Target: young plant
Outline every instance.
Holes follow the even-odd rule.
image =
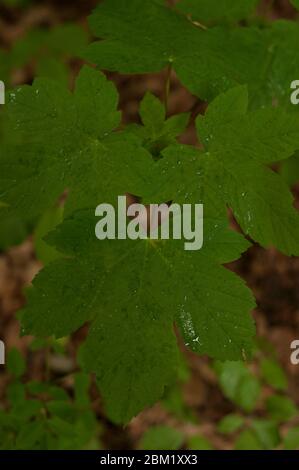
[[[255,374],[242,362],[232,362],[216,363],[215,367],[221,389],[226,397],[231,400],[236,407],[236,412],[226,416],[218,423],[218,431],[222,434],[234,439],[234,447],[238,450],[272,450],[278,448],[294,449],[299,448],[299,440],[297,435],[296,418],[298,414],[298,409],[295,402],[288,395],[288,384],[286,376],[275,356],[259,351],[255,364],[258,370]],[[264,411],[261,417],[261,410]],[[283,431],[287,427],[287,432]]]
[[[165,388],[174,382],[178,365],[178,350],[174,324],[188,347],[199,354],[207,354],[215,359],[240,360],[250,357],[255,331],[250,313],[255,304],[251,293],[242,280],[222,265],[238,258],[251,244],[243,235],[229,228],[227,208],[231,210],[245,235],[265,247],[275,246],[287,255],[299,255],[299,216],[293,205],[293,198],[283,179],[269,167],[290,157],[299,149],[299,114],[288,110],[289,85],[299,69],[297,54],[298,24],[290,22],[276,22],[264,28],[254,26],[240,27],[237,20],[245,18],[257,2],[248,2],[245,9],[235,9],[236,2],[231,1],[223,25],[207,28],[198,22],[196,2],[182,2],[180,10],[167,7],[162,0],[107,0],[100,4],[90,20],[93,33],[103,39],[90,45],[85,56],[105,69],[126,73],[148,73],[173,68],[184,85],[200,98],[210,101],[206,113],[196,117],[196,130],[200,146],[179,145],[176,139],[188,123],[188,114],[167,118],[162,103],[147,93],[139,111],[143,125],[120,129],[121,115],[118,109],[118,94],[113,84],[98,70],[85,66],[80,70],[73,93],[58,81],[41,78],[10,93],[5,118],[10,136],[4,143],[0,158],[0,198],[14,215],[29,214],[33,220],[38,219],[67,192],[63,222],[43,238],[60,256],[41,271],[28,291],[26,308],[21,312],[22,333],[62,338],[88,323],[89,333],[83,349],[84,370],[95,373],[110,419],[123,424],[162,396]],[[115,204],[119,195],[129,194],[145,203],[204,204],[204,246],[199,252],[184,252],[183,240],[96,240],[94,209],[102,202]],[[206,20],[214,24],[223,21],[222,15]],[[296,53],[290,64],[286,51]]]
[[[5,408],[0,410],[0,449],[7,450],[78,450],[86,448],[99,448],[99,442],[97,437],[98,427],[95,415],[92,410],[89,395],[89,387],[90,381],[87,375],[79,372],[74,374],[74,399],[71,399],[64,389],[50,383],[34,381],[24,381],[23,377],[26,372],[26,365],[22,356],[15,348],[8,353],[7,370],[10,375],[10,382],[7,388],[6,399],[7,404]]]

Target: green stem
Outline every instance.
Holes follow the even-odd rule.
[[[165,86],[165,95],[164,99],[165,107],[165,111],[166,117],[168,114],[169,102],[170,88],[171,76],[172,68],[172,64],[170,63],[167,68],[167,72]]]

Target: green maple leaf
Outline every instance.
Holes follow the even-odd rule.
[[[30,213],[32,218],[38,216],[54,204],[66,188],[69,192],[65,210],[67,214],[75,208],[88,207],[128,191],[138,195],[144,185],[142,173],[152,163],[151,157],[141,146],[137,137],[114,131],[120,124],[120,114],[117,110],[118,95],[113,84],[107,81],[104,75],[88,67],[84,67],[78,76],[74,93],[70,93],[63,85],[55,81],[44,79],[37,79],[32,86],[24,86],[10,93],[10,102],[7,107],[10,133],[15,143],[6,145],[0,157],[0,200],[9,205],[20,214]],[[130,163],[130,172],[127,168]]]
[[[141,102],[139,114],[143,125],[134,124],[127,126],[126,131],[136,134],[141,140],[145,148],[154,156],[158,156],[163,149],[176,142],[176,138],[182,134],[186,129],[190,117],[190,113],[181,113],[166,119],[166,112],[165,107],[158,98],[151,93],[147,92]]]
[[[190,117],[190,113],[184,113],[178,114],[166,119],[166,113],[165,108],[159,99],[147,91],[140,105],[140,116],[144,126],[143,131],[144,138],[156,141],[164,138],[168,143],[172,143],[175,138],[183,133],[188,123]]]
[[[272,23],[270,28],[265,30],[264,34],[269,45],[269,57],[260,80],[260,89],[259,93],[260,99],[260,103],[267,101],[274,100],[281,106],[289,107],[293,110],[299,108],[291,104],[291,83],[298,78],[299,74],[298,41],[299,43],[299,26],[297,22],[281,20]]]
[[[239,84],[247,84],[249,88],[250,106],[256,108],[276,102],[285,105],[290,105],[290,83],[298,77],[299,67],[297,49],[299,38],[299,28],[296,22],[282,20],[274,22],[265,28],[249,27],[226,27],[223,23],[244,18],[257,3],[253,0],[241,2],[234,0],[215,1],[217,8],[208,0],[184,0],[178,4],[179,11],[168,7],[155,0],[105,0],[95,11],[89,20],[94,35],[103,39],[90,45],[84,55],[87,59],[105,69],[126,73],[142,73],[157,72],[171,65],[184,85],[194,94],[209,101],[220,93]],[[203,21],[221,23],[222,25],[206,29],[195,21],[199,19]],[[194,22],[190,21],[183,13],[193,18]]]
[[[178,145],[169,148],[162,152],[164,157],[156,163],[154,179],[155,184],[150,185],[152,191],[145,200],[170,200],[181,203],[186,202],[202,202],[206,208],[206,214],[215,220],[225,204],[232,208],[233,212],[244,232],[265,247],[275,246],[284,253],[291,255],[299,255],[299,220],[298,213],[293,206],[293,197],[282,178],[266,166],[271,163],[288,158],[299,145],[299,118],[297,114],[289,114],[280,109],[271,108],[247,113],[248,96],[246,87],[241,86],[230,90],[217,98],[209,107],[204,117],[200,115],[197,120],[198,134],[205,148],[204,152],[188,146]]]
[[[250,15],[260,0],[242,0],[244,1],[236,0],[180,0],[176,7],[180,9],[181,11],[190,15],[194,20],[202,22],[205,24],[227,22],[236,22],[246,18]]]
[[[299,180],[299,153],[297,150],[294,155],[290,158],[289,159],[282,162],[280,166],[280,173],[281,175],[288,185],[290,187],[294,186]]]
[[[102,68],[123,73],[140,73],[157,72],[168,66],[172,65],[182,83],[193,93],[204,99],[210,99],[231,86],[241,83],[248,83],[252,91],[256,91],[257,79],[263,69],[268,56],[267,44],[263,34],[256,28],[231,28],[219,27],[203,30],[195,25],[180,13],[154,0],[106,0],[97,7],[90,19],[90,25],[94,35],[104,40],[91,44],[84,55],[89,60]]]
[[[204,226],[206,243],[203,249],[197,252],[184,252],[183,241],[123,240],[98,241],[94,235],[95,215],[88,211],[78,211],[48,236],[46,241],[68,256],[47,266],[34,280],[32,289],[28,290],[28,303],[22,314],[23,332],[44,336],[54,335],[61,338],[74,331],[87,321],[91,322],[88,338],[84,346],[83,360],[86,369],[95,372],[110,417],[117,422],[126,422],[146,406],[153,404],[163,393],[164,387],[174,380],[177,363],[177,349],[173,323],[178,325],[186,343],[192,350],[220,358],[239,359],[250,353],[254,331],[252,319],[248,314],[254,305],[251,294],[241,279],[220,265],[237,257],[248,247],[248,243],[238,234],[228,229],[225,219],[216,229],[208,223]]]
[[[268,27],[260,31],[263,37],[262,42],[267,45],[267,53],[265,57],[264,63],[256,75],[256,86],[250,95],[250,105],[252,109],[273,105],[288,108],[293,111],[297,111],[298,106],[294,106],[291,102],[291,95],[292,91],[291,86],[292,82],[299,76],[299,60],[298,56],[299,26],[297,22],[284,20],[279,20],[270,23]]]

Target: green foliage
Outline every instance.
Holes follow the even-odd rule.
[[[298,10],[299,8],[299,1],[297,0],[291,0],[291,2]]]
[[[11,84],[11,79],[14,71],[25,68],[33,70],[37,76],[50,78],[60,81],[64,86],[68,86],[69,80],[69,70],[67,65],[70,58],[77,55],[87,44],[87,33],[80,27],[75,24],[67,23],[48,30],[46,29],[34,29],[29,31],[26,35],[19,39],[14,43],[9,51],[0,50],[0,79],[3,80],[8,88]],[[2,208],[0,202],[0,251],[17,244],[21,243],[30,232],[37,221],[31,215],[22,211],[18,213],[10,208]],[[0,142],[1,148],[4,144],[3,137],[7,137],[4,132],[10,132],[14,140],[14,135],[11,129],[7,128],[4,130],[1,121],[1,135]],[[7,4],[14,6],[24,6],[30,3],[27,1],[7,0]]]
[[[268,411],[273,420],[279,422],[283,422],[288,420],[292,418],[298,414],[298,410],[296,406],[293,401],[289,398],[285,396],[277,395],[273,395],[268,398],[266,403]]]
[[[252,421],[247,429],[243,429],[237,437],[235,444],[235,450],[273,450],[277,448],[281,441],[279,430],[275,422],[269,420],[257,419],[252,420]]]
[[[238,362],[226,362],[224,363],[217,363],[215,366],[219,377],[219,381],[224,394],[246,412],[252,411],[255,407],[261,391],[261,387],[258,380],[249,370],[244,363]]]
[[[20,215],[10,206],[2,202],[1,197],[0,198],[0,252],[1,252],[14,245],[20,244],[32,230],[33,220],[30,213]],[[8,127],[5,113],[6,109],[6,106],[0,106],[0,151],[2,155],[8,142],[12,142],[14,137],[13,131]],[[1,61],[1,51],[0,53],[0,63]],[[1,68],[1,62],[0,64],[0,70]]]
[[[283,178],[290,187],[294,186],[299,180],[299,152],[297,151],[293,156],[285,161],[282,162],[280,166],[280,174],[281,174]]]
[[[3,205],[2,206],[0,202],[0,252],[8,248],[13,245],[17,245],[23,241],[28,233],[26,225],[19,215],[14,213],[8,206]]]
[[[140,186],[143,181],[137,174],[141,167],[145,169],[150,158],[133,136],[111,133],[119,124],[120,116],[116,109],[118,97],[114,87],[100,72],[84,67],[79,75],[74,94],[69,93],[60,83],[44,79],[36,79],[32,87],[24,86],[11,93],[7,116],[15,132],[17,144],[10,147],[1,159],[1,178],[2,199],[21,213],[30,211],[32,216],[39,216],[56,201],[67,187],[70,191],[65,208],[66,214],[75,208],[93,205],[97,201],[110,200],[112,194],[122,194],[125,189],[137,194],[141,191]],[[131,158],[137,170],[131,169],[130,174],[126,168]],[[115,178],[111,180],[117,168],[119,173],[119,181]],[[121,167],[126,173],[121,182]],[[101,186],[97,182],[97,175],[102,178]],[[110,165],[113,156],[113,166]],[[24,190],[29,187],[29,191]]]
[[[234,404],[237,408],[238,413],[227,414],[218,424],[218,431],[222,434],[235,437],[234,446],[235,450],[272,450],[280,447],[291,448],[297,445],[296,436],[296,430],[293,426],[292,419],[299,413],[293,400],[285,394],[277,395],[276,390],[286,393],[287,385],[287,379],[281,367],[275,358],[273,352],[259,350],[254,363],[249,366],[242,363],[234,362],[215,363],[214,368],[217,374],[222,391]],[[282,424],[289,427],[288,436],[282,437]],[[262,393],[266,383],[267,389],[267,394]],[[272,390],[269,396],[269,385]],[[262,418],[261,410],[264,410]]]
[[[228,445],[237,450],[253,450],[296,449],[299,445],[299,437],[298,430],[293,419],[298,413],[296,407],[292,401],[286,394],[277,396],[275,390],[281,386],[282,382],[276,380],[278,376],[279,364],[275,358],[275,354],[269,342],[263,349],[256,349],[255,359],[249,364],[230,362],[221,363],[217,361],[214,366],[221,390],[233,403],[235,410],[221,419],[217,426],[218,433],[226,438]],[[167,429],[166,436],[170,435],[181,434],[180,446],[184,442],[184,448],[191,450],[211,450],[214,446],[206,436],[200,431],[201,419],[201,414],[192,416],[192,427],[198,426],[199,431],[192,436],[188,435],[188,428],[185,423],[191,420],[189,415],[182,413],[177,413],[177,407],[169,408],[167,399],[163,399],[162,404],[170,414],[170,420],[175,416],[178,421],[177,429]],[[150,449],[160,448],[165,449],[174,449],[164,435],[164,426],[162,426],[163,432],[160,432],[160,426],[153,426],[146,432],[145,436],[150,438]],[[189,378],[188,369],[188,364],[185,359],[181,364],[183,374],[180,381],[172,386],[172,392],[181,390],[182,385],[188,382]],[[248,396],[252,394],[252,379],[258,384],[259,393],[258,400],[253,398],[250,408],[248,406],[249,400],[245,401],[245,408],[239,396],[244,396],[247,389]],[[243,389],[243,393],[238,393],[239,388]],[[266,378],[263,372],[267,369]],[[284,389],[288,385],[284,382]],[[182,433],[181,429],[187,429]]]
[[[299,427],[290,428],[284,439],[284,448],[287,450],[298,450],[299,448]]]
[[[46,264],[59,258],[60,254],[46,243],[43,239],[44,235],[45,236],[58,225],[62,222],[63,218],[63,207],[61,204],[50,208],[42,215],[39,221],[36,226],[34,234],[34,241],[36,254],[39,260]]]
[[[201,202],[205,204],[205,244],[202,250],[192,254],[184,251],[182,243],[172,240],[154,244],[149,241],[106,241],[99,244],[94,235],[94,210],[75,212],[45,240],[56,249],[72,258],[51,263],[34,281],[34,287],[28,294],[28,306],[23,317],[24,332],[45,336],[64,336],[74,331],[87,321],[93,320],[85,350],[85,369],[96,372],[109,414],[116,421],[127,421],[145,406],[157,400],[174,377],[177,358],[172,322],[176,321],[187,345],[198,353],[206,353],[215,358],[239,359],[251,353],[253,326],[248,313],[254,305],[250,293],[239,279],[220,265],[235,259],[249,246],[241,236],[227,229],[225,203],[231,206],[243,230],[265,246],[274,244],[289,255],[299,253],[295,228],[298,224],[298,216],[291,203],[291,196],[279,176],[266,168],[265,164],[290,156],[299,143],[296,115],[270,109],[247,113],[247,88],[237,87],[218,97],[210,106],[204,117],[197,117],[197,129],[205,148],[204,152],[187,146],[172,144],[164,150],[157,162],[144,147],[144,137],[140,140],[140,132],[113,132],[121,120],[117,109],[117,94],[112,84],[97,71],[84,67],[78,77],[74,94],[69,93],[58,83],[42,79],[36,80],[32,87],[23,87],[11,94],[8,116],[20,143],[10,147],[0,163],[3,169],[1,181],[4,200],[18,211],[29,211],[38,217],[68,188],[70,193],[65,206],[66,216],[81,207],[93,206],[96,201],[116,201],[116,195],[128,192],[145,196],[150,201]],[[173,141],[178,128],[169,125],[161,106],[153,96],[147,94],[141,106],[141,116],[152,144],[159,141],[164,126],[169,129],[168,138]],[[250,409],[259,390],[256,379],[247,378],[253,393],[247,394],[242,387],[237,391],[241,407]],[[133,342],[132,333],[136,324],[142,325]],[[26,158],[20,158],[19,145],[25,150]],[[114,341],[107,334],[108,330],[114,332]],[[135,357],[143,357],[138,368]],[[101,185],[97,184],[96,174],[101,176]],[[200,315],[197,308],[199,297],[201,305]],[[40,309],[45,312],[40,323]],[[197,274],[190,280],[189,272]],[[187,124],[184,116],[182,128]]]
[[[268,420],[256,419],[252,421],[251,426],[258,440],[261,444],[263,449],[268,450],[275,449],[280,442],[280,437],[278,428],[275,422]]]
[[[239,436],[236,442],[235,449],[236,450],[263,450],[263,448],[257,437],[251,430],[247,429],[246,428]]]
[[[22,356],[18,350],[16,349],[11,349],[9,352],[7,360],[7,369],[14,377],[19,378],[24,374],[26,367],[25,362]]]
[[[72,258],[54,262],[46,267],[34,281],[34,288],[28,292],[28,305],[24,312],[22,321],[25,331],[44,336],[64,336],[75,330],[88,320],[94,319],[85,347],[84,361],[85,367],[97,373],[100,387],[105,399],[110,417],[117,421],[127,421],[147,404],[152,403],[161,396],[164,388],[173,379],[177,362],[176,342],[171,323],[176,319],[187,342],[196,352],[206,352],[215,357],[229,356],[233,358],[242,357],[243,351],[250,351],[253,328],[250,317],[246,313],[252,305],[251,296],[236,276],[215,264],[213,253],[214,240],[195,255],[185,252],[180,242],[170,240],[161,244],[153,244],[149,241],[111,240],[99,244],[94,235],[93,214],[83,211],[74,215],[47,237],[47,241],[61,251],[66,251]],[[181,277],[186,278],[188,271],[196,272],[211,256],[210,276],[205,282],[193,280],[186,286],[181,284]],[[211,318],[208,307],[209,297],[220,304],[216,322]],[[206,297],[206,315],[203,308],[200,317],[196,308],[199,291]],[[242,301],[230,296],[234,286],[244,290]],[[224,291],[211,280],[216,269],[218,281],[225,283]],[[227,336],[225,325],[231,321],[238,327]],[[40,309],[46,313],[40,323]],[[244,308],[244,315],[240,316],[240,308]],[[135,384],[133,391],[131,385],[133,379]],[[107,332],[114,331],[112,338]],[[115,293],[115,282],[119,288]],[[98,295],[102,300],[98,306]],[[225,299],[229,300],[225,309]]]
[[[11,75],[14,70],[30,65],[38,76],[50,78],[61,81],[63,83],[68,84],[69,72],[67,65],[68,61],[71,57],[76,56],[86,47],[88,40],[87,33],[80,26],[70,23],[66,23],[48,30],[46,29],[33,29],[27,32],[27,34],[19,39],[14,43],[9,51],[0,51],[0,75],[2,80],[4,79],[6,83],[10,83]]]
[[[205,438],[200,435],[195,435],[189,438],[187,446],[188,450],[213,450],[213,448],[210,442]]]
[[[283,20],[279,20],[270,24],[270,28],[265,30],[266,38],[270,48],[271,54],[264,70],[264,74],[261,78],[259,95],[263,95],[273,100],[283,106],[291,108],[294,111],[295,106],[290,104],[290,85],[299,75],[299,60],[297,52],[299,36],[299,24],[295,22]]]
[[[73,92],[69,92],[63,62],[80,51],[86,42],[85,34],[72,24],[56,28],[51,32],[36,30],[14,45],[7,68],[5,52],[0,54],[0,64],[6,77],[13,67],[21,67],[33,59],[37,71],[42,77],[9,93],[9,102],[4,112],[0,160],[1,248],[8,246],[9,232],[14,231],[13,243],[25,236],[27,223],[36,224],[35,239],[37,255],[47,265],[35,279],[27,295],[27,305],[21,313],[22,333],[59,338],[66,336],[88,323],[90,332],[80,354],[84,371],[95,372],[109,418],[118,423],[126,423],[142,409],[164,396],[164,402],[178,414],[185,414],[180,394],[172,395],[169,391],[176,382],[178,351],[174,323],[188,348],[197,353],[223,360],[240,361],[250,357],[253,347],[254,326],[250,314],[255,302],[244,282],[222,265],[237,259],[250,245],[243,234],[267,248],[274,246],[287,255],[299,255],[299,218],[290,192],[282,177],[269,168],[277,162],[286,161],[299,149],[299,114],[288,110],[290,82],[299,75],[298,46],[299,28],[296,22],[278,21],[260,26],[251,26],[250,15],[257,4],[255,0],[215,2],[182,0],[177,9],[168,7],[162,0],[104,0],[89,19],[92,31],[100,40],[88,46],[85,57],[103,69],[126,73],[143,73],[174,70],[181,81],[192,93],[209,102],[206,113],[195,118],[198,146],[179,145],[177,141],[189,123],[190,113],[167,117],[167,101],[164,105],[153,95],[147,92],[140,105],[141,124],[121,127],[117,88],[99,71],[85,65],[78,75]],[[117,196],[130,193],[145,202],[204,203],[204,246],[199,252],[185,252],[182,241],[124,240],[98,242],[94,234],[94,208],[101,202],[116,203]],[[261,397],[262,382],[241,362],[227,362],[215,365],[222,389],[243,414],[253,412]],[[241,418],[230,416],[220,426],[221,432],[230,433],[242,429],[236,448],[244,448],[250,442],[253,447],[269,448],[276,445],[276,432],[271,423],[251,420],[250,427],[242,426]],[[55,401],[46,408],[53,417],[51,424],[54,434],[74,432],[75,419],[65,420],[70,406]],[[287,388],[284,375],[274,360],[266,358],[261,365],[261,377],[272,387],[282,392]],[[283,414],[289,418],[297,411],[288,398],[279,395],[268,398],[268,412],[275,422],[281,422]],[[20,382],[10,388],[9,395],[24,402],[25,392]],[[231,209],[244,234],[229,229],[227,208]],[[35,440],[22,444],[27,448],[41,444]],[[56,208],[63,194],[66,200],[64,207]],[[247,27],[238,24],[245,18]],[[25,227],[17,223],[26,219]],[[55,441],[46,444],[56,447]]]
[[[260,0],[184,0],[180,0],[177,6],[181,11],[191,16],[193,20],[199,21],[205,24],[213,24],[229,22],[236,22],[246,18],[250,15]]]
[[[258,2],[253,0],[244,1],[228,0],[217,1],[197,0],[185,0],[179,3],[179,8],[187,15],[214,23],[220,22],[221,26],[206,28],[190,21],[181,13],[160,4],[154,0],[132,0],[129,4],[124,0],[105,0],[95,11],[89,20],[94,35],[104,40],[91,44],[84,57],[106,69],[126,73],[141,73],[156,72],[170,65],[173,67],[182,83],[194,94],[203,99],[210,100],[218,94],[237,84],[247,84],[249,88],[251,106],[272,105],[274,100],[286,106],[290,104],[289,95],[290,83],[298,76],[299,68],[297,49],[299,30],[298,24],[290,21],[276,21],[262,28],[254,26],[242,27],[229,27],[223,23],[237,20],[247,16]]]
[[[182,444],[184,440],[184,435],[177,430],[173,428],[168,426],[161,425],[155,427],[149,428],[144,434],[139,444],[139,448],[143,450],[175,450],[181,448]]]
[[[7,58],[7,53],[6,55],[5,51],[0,49],[0,79],[5,83],[9,82],[8,81],[9,73],[9,66]]]
[[[77,372],[74,376],[74,399],[71,399],[63,389],[46,382],[29,381],[24,383],[20,380],[26,369],[25,361],[17,350],[13,349],[8,353],[7,369],[11,376],[11,380],[7,389],[6,398],[7,404],[6,408],[0,410],[0,450],[59,450],[93,448],[99,448],[98,435],[98,427],[95,416],[91,408],[89,393],[90,378],[85,374]]]
[[[241,83],[247,83],[252,91],[257,90],[258,80],[267,61],[268,45],[263,33],[254,28],[212,28],[205,31],[193,24],[181,14],[169,8],[154,0],[107,0],[98,6],[90,19],[91,29],[94,35],[105,40],[90,45],[84,57],[102,68],[123,73],[141,73],[156,72],[171,65],[184,85],[193,93],[205,99],[210,99],[231,86]],[[217,11],[211,7],[211,11]]]
[[[149,150],[153,156],[159,158],[161,151],[171,145],[176,143],[176,137],[180,136],[185,130],[190,117],[190,113],[184,113],[178,114],[166,119],[166,112],[165,108],[159,99],[150,93],[147,92],[142,101],[140,107],[140,115],[143,126],[135,124],[133,124],[127,127],[127,131],[132,132],[140,138],[145,148]]]
[[[177,381],[178,382],[170,384],[170,386],[165,389],[164,395],[161,401],[162,406],[166,409],[167,412],[174,416],[178,419],[184,422],[196,422],[196,418],[190,407],[187,406],[184,399],[184,385],[189,381],[190,377],[190,372],[189,367],[185,358],[182,354],[179,354],[178,360]]]
[[[299,144],[299,115],[289,115],[281,110],[271,108],[247,113],[248,99],[246,87],[237,87],[218,97],[211,103],[205,115],[197,117],[197,127],[198,135],[205,149],[205,154],[188,146],[170,147],[163,152],[164,157],[156,166],[156,171],[152,188],[158,185],[162,190],[159,199],[181,202],[190,201],[204,202],[207,216],[210,200],[213,205],[227,203],[232,209],[244,232],[265,247],[274,245],[286,254],[299,254],[298,240],[293,227],[298,227],[297,233],[299,233],[299,216],[292,204],[293,198],[286,185],[280,177],[265,166],[270,163],[290,156]]]
[[[239,430],[243,425],[244,424],[244,420],[242,416],[235,414],[229,414],[224,417],[219,423],[218,428],[219,432],[223,434],[229,434],[234,433],[234,432]]]
[[[287,379],[285,374],[283,370],[280,366],[274,359],[264,358],[261,363],[261,372],[263,377],[265,381],[275,389],[284,391],[287,387]]]
[[[66,66],[61,62],[54,58],[41,58],[37,64],[36,73],[37,77],[42,77],[51,78],[59,81],[67,86],[69,81],[68,70]]]

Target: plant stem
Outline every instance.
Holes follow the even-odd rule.
[[[167,68],[166,80],[165,85],[165,97],[164,95],[165,110],[166,118],[168,114],[169,102],[170,88],[171,76],[172,68],[172,64],[170,63]]]

